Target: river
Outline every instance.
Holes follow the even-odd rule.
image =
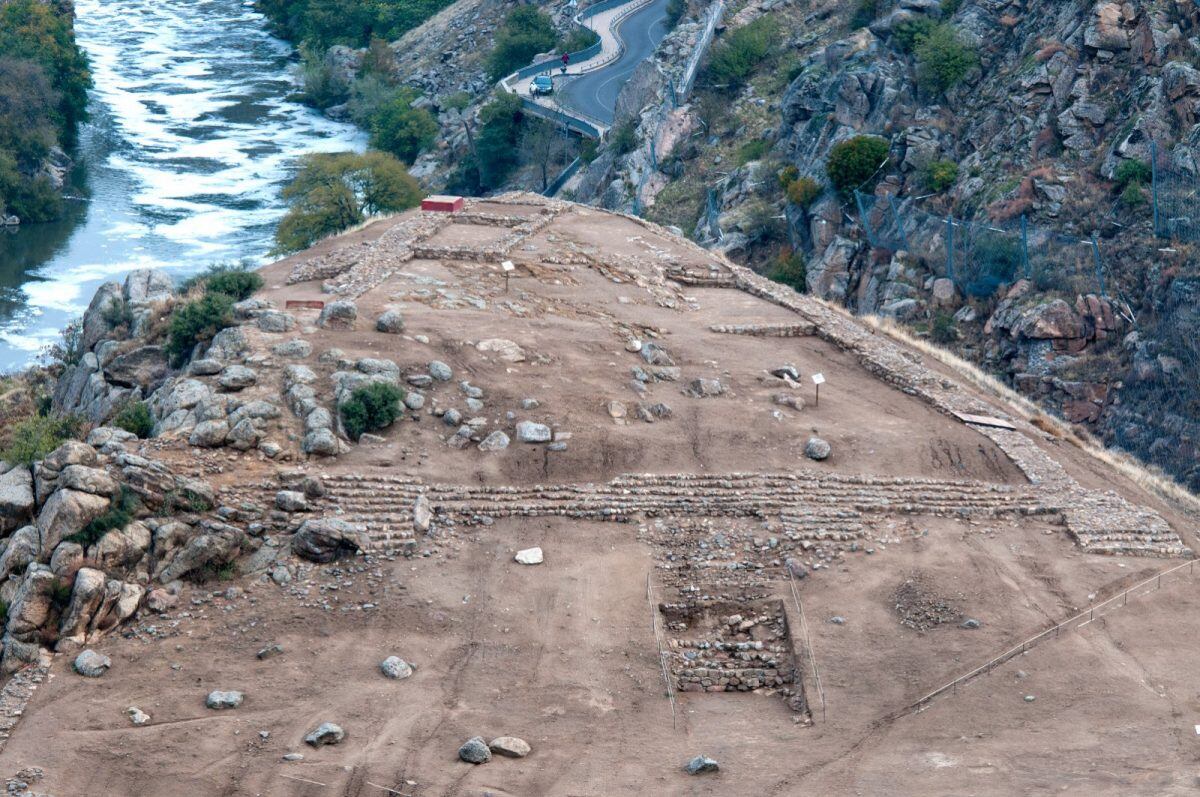
[[[82,128],[68,217],[53,224],[25,225],[14,233],[0,232],[0,373],[29,363],[45,345],[56,341],[63,326],[83,312],[97,286],[137,268],[158,267],[182,277],[215,262],[263,261],[271,249],[274,227],[284,211],[279,195],[300,154],[364,148],[365,137],[350,125],[333,122],[288,98],[295,90],[292,47],[267,33],[266,21],[244,0],[76,0],[76,39],[89,57],[95,85],[90,97],[91,121]]]

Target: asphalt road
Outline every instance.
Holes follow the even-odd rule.
[[[621,23],[616,32],[626,46],[618,59],[605,67],[572,79],[560,89],[560,101],[562,105],[607,124],[612,124],[618,94],[635,69],[643,60],[651,55],[668,32],[666,9],[669,0],[654,0],[650,4],[629,16]]]

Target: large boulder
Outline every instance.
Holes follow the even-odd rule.
[[[69,604],[63,612],[59,627],[59,638],[55,649],[60,652],[77,649],[85,643],[88,626],[105,596],[106,578],[103,571],[91,568],[81,568],[75,575]]]
[[[357,305],[351,300],[336,300],[326,304],[319,315],[317,325],[322,328],[345,329],[353,329],[357,318]]]
[[[140,388],[147,394],[160,385],[170,371],[166,350],[163,346],[151,345],[140,347],[116,356],[104,368],[104,375],[107,381],[116,385],[131,388]]]
[[[369,544],[369,539],[362,527],[334,518],[322,518],[306,520],[296,532],[292,541],[292,548],[297,555],[315,562],[324,563],[332,561],[340,556],[365,551]]]
[[[7,578],[11,573],[22,573],[29,564],[37,559],[41,553],[41,536],[36,526],[29,525],[21,528],[14,532],[7,540],[0,555],[0,580]]]
[[[133,521],[121,529],[113,529],[104,534],[88,551],[88,558],[106,571],[110,571],[130,567],[138,563],[145,555],[150,548],[153,536],[151,530],[141,521]]]
[[[32,471],[24,466],[17,466],[0,475],[0,532],[5,532],[17,527],[29,519],[35,506]]]
[[[110,500],[105,497],[72,489],[59,489],[52,494],[43,507],[37,518],[36,524],[40,535],[39,558],[46,560],[62,540],[79,532],[92,521],[104,514],[110,506]]]
[[[148,305],[168,300],[173,296],[174,284],[170,276],[161,270],[153,269],[138,269],[129,273],[126,278],[123,289],[123,299],[132,305]]]
[[[112,327],[105,318],[120,306],[124,299],[121,286],[114,282],[103,284],[98,288],[82,318],[81,326],[80,349],[85,352],[89,352],[112,331]]]
[[[167,559],[161,561],[157,577],[164,583],[172,581],[207,566],[220,566],[231,562],[240,553],[245,534],[240,529],[217,521],[205,520],[200,524],[201,532],[190,538],[186,544],[172,553]]]
[[[109,497],[115,496],[119,490],[118,482],[104,470],[82,465],[69,465],[62,470],[57,479],[57,487]]]

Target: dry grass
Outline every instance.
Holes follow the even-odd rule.
[[[1148,465],[1123,452],[1106,447],[1087,430],[1046,413],[1042,408],[969,361],[922,338],[917,337],[891,319],[867,315],[858,320],[910,347],[930,356],[952,370],[971,385],[1005,402],[1018,416],[1043,432],[1073,445],[1121,474],[1139,486],[1174,504],[1187,514],[1200,515],[1200,498],[1155,466]]]

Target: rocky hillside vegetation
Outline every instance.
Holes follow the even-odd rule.
[[[39,0],[0,0],[0,227],[52,220],[62,215],[61,192],[72,164],[68,153],[75,142],[78,126],[86,114],[86,94],[90,81],[86,60],[73,38],[73,6],[69,0],[50,3]]]
[[[642,212],[783,281],[862,313],[886,316],[980,364],[1050,410],[1162,468],[1193,488],[1200,486],[1196,458],[1200,411],[1190,387],[1200,375],[1195,294],[1199,273],[1186,209],[1161,219],[1155,235],[1151,184],[1154,168],[1186,186],[1197,178],[1200,6],[1180,0],[1117,3],[1026,0],[865,0],[854,2],[734,2],[688,103],[663,118],[633,96],[629,137],[611,141],[597,159],[612,162],[606,177],[583,199]]]

